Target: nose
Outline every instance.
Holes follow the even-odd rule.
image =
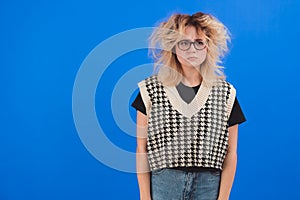
[[[189,52],[196,52],[197,51],[194,45],[194,43],[191,43],[191,44],[190,48],[186,51]]]

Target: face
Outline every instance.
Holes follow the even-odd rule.
[[[186,29],[186,31],[184,37],[181,41],[180,44],[178,43],[175,48],[177,57],[180,63],[183,68],[200,67],[200,66],[204,61],[206,57],[207,53],[207,48],[205,44],[205,39],[204,34],[202,35],[197,34],[195,27],[191,26]],[[190,42],[194,42],[195,43],[190,43]]]

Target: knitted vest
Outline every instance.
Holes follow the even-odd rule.
[[[139,83],[143,100],[150,103],[146,105],[148,120],[148,131],[147,146],[148,158],[151,171],[162,168],[183,167],[210,167],[222,170],[222,166],[227,152],[228,142],[228,120],[233,104],[235,96],[235,89],[228,82],[222,81],[216,85],[209,88],[201,85],[195,97],[190,104],[183,102],[177,92],[175,87],[170,87],[164,86],[157,78],[157,76],[152,76]]]

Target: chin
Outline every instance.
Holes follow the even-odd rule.
[[[184,65],[183,66],[183,67],[188,68],[200,68],[200,64],[196,63],[195,64],[193,63],[189,63]]]

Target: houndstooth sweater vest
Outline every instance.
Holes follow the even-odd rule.
[[[193,100],[189,104],[185,103],[179,95],[175,87],[164,86],[157,78],[157,76],[151,76],[139,83],[141,94],[146,107],[148,119],[148,133],[147,144],[148,158],[151,171],[156,169],[178,167],[210,167],[222,170],[222,165],[227,152],[228,142],[228,126],[227,122],[232,108],[235,96],[235,90],[232,85],[227,82],[223,81],[214,86],[207,87],[202,84]]]

